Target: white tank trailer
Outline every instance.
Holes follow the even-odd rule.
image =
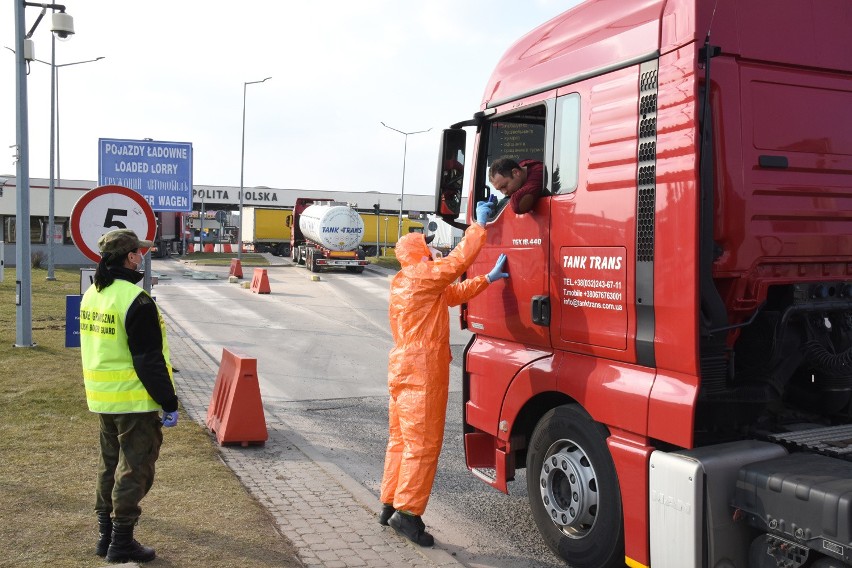
[[[348,271],[360,273],[369,262],[366,260],[364,250],[359,246],[364,236],[364,222],[356,210],[347,204],[338,202],[329,202],[313,203],[303,208],[301,199],[297,199],[294,209],[294,222],[298,222],[298,227],[301,238],[294,232],[292,254],[295,262],[304,265],[313,272],[334,268],[344,268]]]
[[[338,252],[355,250],[361,242],[364,234],[364,223],[357,211],[344,204],[332,203],[333,204],[312,205],[306,208],[300,215],[299,224],[301,231],[305,237],[316,244],[329,250]]]

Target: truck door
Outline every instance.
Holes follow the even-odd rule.
[[[476,297],[469,303],[467,323],[473,333],[546,349],[550,348],[548,258],[551,197],[556,179],[551,170],[553,106],[553,100],[507,114],[499,114],[481,127],[479,138],[474,189],[469,205],[472,210],[477,202],[494,195],[501,202],[499,212],[487,223],[487,243],[468,273],[474,275],[489,272],[501,253],[506,253],[509,279],[498,282],[487,292]],[[544,188],[532,211],[522,215],[514,214],[505,197],[488,183],[488,167],[497,158],[510,158],[516,161],[535,160],[544,163]]]
[[[656,120],[655,109],[645,109],[637,138],[638,86],[642,77],[651,77],[640,84],[656,85],[656,63],[651,61],[641,74],[638,67],[626,68],[560,89],[557,94],[554,134],[554,171],[559,173],[559,189],[551,200],[551,296],[552,309],[551,336],[553,349],[633,362],[636,350],[633,341],[638,310],[633,304],[653,310],[653,292],[639,294],[643,289],[635,284],[634,274],[643,249],[635,243],[646,243],[653,252],[653,241],[647,238],[642,224],[637,230],[637,217],[653,227],[654,193],[644,189],[653,182],[653,152],[646,151],[644,132],[655,133],[655,126],[645,128],[644,123]],[[649,340],[653,343],[653,319],[643,311],[640,319],[647,324]],[[637,192],[637,159],[640,185]]]

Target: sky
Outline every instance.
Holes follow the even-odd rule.
[[[243,95],[245,81],[271,80],[246,86],[243,186],[341,191],[401,192],[405,157],[405,194],[432,195],[441,130],[479,111],[485,85],[499,57],[522,35],[577,4],[580,0],[426,0],[413,2],[406,0],[256,0],[236,3],[187,0],[65,0],[66,11],[74,18],[75,35],[66,41],[57,41],[58,99],[59,176],[63,179],[97,180],[98,138],[137,139],[191,143],[193,148],[193,182],[197,185],[240,186]],[[32,61],[27,82],[29,118],[29,177],[49,178],[50,66]],[[0,174],[15,174],[16,112],[15,55],[0,48]],[[14,2],[3,2],[0,11],[0,46],[15,48]],[[33,34],[36,58],[48,62],[52,59],[49,12]],[[40,9],[27,7],[25,28],[29,31]],[[428,131],[406,136],[382,126],[381,122],[402,132]],[[103,56],[101,61],[67,65]]]

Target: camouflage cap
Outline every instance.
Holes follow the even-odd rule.
[[[151,241],[145,240],[140,240],[132,229],[118,229],[106,233],[99,238],[98,243],[99,250],[102,255],[109,254],[116,254],[123,255],[141,248],[150,248],[155,244]]]

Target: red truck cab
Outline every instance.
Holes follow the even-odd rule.
[[[787,457],[826,456],[838,487],[852,491],[852,467],[842,450],[852,421],[852,49],[852,5],[837,1],[589,0],[522,37],[503,56],[489,80],[479,113],[445,131],[438,171],[436,210],[452,224],[461,212],[469,224],[475,203],[490,198],[488,167],[497,157],[544,162],[545,184],[532,212],[520,216],[505,206],[488,225],[487,243],[467,276],[487,273],[502,252],[511,276],[464,306],[461,323],[475,334],[464,352],[465,457],[474,475],[503,492],[524,467],[533,515],[547,545],[573,566],[776,566],[768,548],[799,551],[825,566],[852,565],[852,530],[812,526],[831,516],[832,491],[806,511],[785,494],[776,503],[765,496],[772,479],[798,475]],[[667,494],[682,468],[697,464],[702,485],[692,497]],[[460,211],[463,167],[471,167],[467,213]],[[466,127],[475,131],[472,159],[466,163]],[[803,443],[801,432],[820,429],[820,434]],[[818,483],[810,479],[801,485],[816,492]]]

